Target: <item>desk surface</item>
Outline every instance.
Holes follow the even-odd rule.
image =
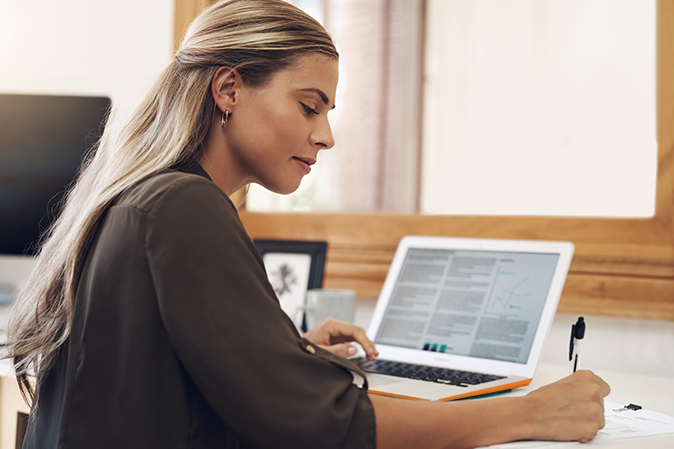
[[[583,367],[594,371],[611,385],[612,392],[605,400],[622,404],[635,403],[647,409],[674,417],[674,337],[674,322],[591,316],[586,316],[587,327],[584,344]],[[531,391],[558,380],[568,375],[568,345],[571,326],[578,316],[567,314],[557,314],[547,338],[542,355],[542,359],[534,379],[529,386],[506,392],[503,396],[522,396]],[[597,443],[592,443],[590,447],[613,448],[674,449],[674,435],[661,436]],[[358,299],[355,318],[356,324],[367,329],[377,301],[368,299]]]

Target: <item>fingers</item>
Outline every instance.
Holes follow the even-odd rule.
[[[535,438],[541,439],[587,441],[593,438],[599,429],[603,428],[605,424],[604,407],[604,399],[610,392],[610,387],[605,381],[590,371],[578,371],[570,376],[533,392],[527,395],[532,401],[528,410],[532,413],[531,417],[535,423],[536,433]]]
[[[592,389],[592,398],[596,400],[602,399],[610,394],[611,390],[610,386],[601,378],[589,370],[579,370],[568,377],[568,379],[578,383],[586,384],[588,388]]]
[[[357,348],[349,344],[342,343],[334,345],[329,346],[321,345],[317,345],[324,349],[336,355],[346,358],[356,354]]]
[[[587,412],[589,421],[597,423],[597,428],[591,431],[593,438],[597,430],[604,428],[605,424],[605,419],[604,398],[610,394],[611,390],[610,386],[601,378],[589,370],[583,370],[575,372],[571,377],[575,377],[574,381],[580,383],[584,383],[585,390],[587,395],[587,399],[590,404]]]
[[[343,343],[355,341],[361,345],[368,359],[372,360],[379,354],[374,345],[367,336],[364,330],[358,326],[331,318],[328,318],[305,334],[303,336],[316,344],[326,348],[336,346]],[[349,345],[344,345],[347,352]]]
[[[338,322],[344,325],[343,331],[347,333],[353,340],[360,344],[364,351],[368,360],[373,360],[378,354],[374,344],[367,336],[363,328],[348,323]]]

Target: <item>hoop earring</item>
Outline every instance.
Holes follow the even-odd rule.
[[[226,108],[225,112],[222,113],[221,122],[221,127],[225,127],[227,123],[229,118],[230,112],[228,108]]]

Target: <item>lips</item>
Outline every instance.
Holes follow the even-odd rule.
[[[298,160],[310,166],[315,164],[316,162],[316,160],[312,158],[308,157],[294,157],[294,159]]]
[[[308,174],[311,170],[311,166],[315,164],[316,160],[312,158],[308,157],[293,157],[293,158],[304,171]]]

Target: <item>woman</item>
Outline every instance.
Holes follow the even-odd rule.
[[[10,352],[23,392],[34,399],[24,448],[69,448],[376,447],[469,447],[522,438],[590,439],[603,424],[602,401],[609,387],[593,374],[584,371],[524,397],[445,404],[416,403],[368,395],[364,373],[345,359],[348,341],[357,341],[373,359],[377,351],[360,328],[330,319],[301,337],[278,304],[255,249],[227,196],[253,181],[281,194],[294,191],[321,151],[334,145],[326,113],[334,107],[338,56],[330,37],[317,22],[282,0],[230,0],[212,6],[192,23],[173,61],[116,135],[106,131],[97,149],[88,158],[59,219],[43,245],[34,270],[20,296],[10,338]],[[37,372],[35,392],[28,375]]]

